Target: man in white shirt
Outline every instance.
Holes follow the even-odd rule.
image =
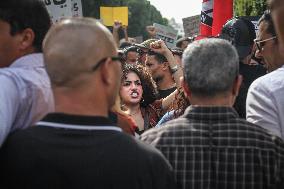
[[[256,57],[261,58],[265,64],[266,68],[269,73],[261,77],[254,81],[250,87],[248,92],[246,105],[247,109],[247,121],[254,123],[267,129],[278,136],[284,138],[284,70],[284,61],[280,54],[278,37],[276,35],[272,18],[269,11],[266,11],[259,21],[259,33],[258,37],[255,42],[257,49],[256,53]]]
[[[25,128],[39,120],[48,112],[53,110],[53,97],[48,76],[45,70],[42,54],[42,41],[51,24],[50,17],[42,0],[10,0],[0,2],[0,81],[1,85],[0,96],[0,147],[8,134],[16,129]]]

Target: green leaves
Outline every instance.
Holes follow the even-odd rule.
[[[235,16],[259,16],[263,14],[263,13],[267,8],[266,0],[235,0],[234,3],[234,12]]]

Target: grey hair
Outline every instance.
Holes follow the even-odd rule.
[[[196,95],[207,97],[211,97],[228,92],[232,86],[235,80],[239,73],[239,60],[237,52],[234,46],[227,41],[222,39],[210,38],[212,39],[205,39],[193,42],[188,46],[183,55],[182,61],[184,66],[184,76],[186,84],[190,87],[191,92]]]

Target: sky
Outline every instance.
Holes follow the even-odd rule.
[[[168,19],[175,18],[176,22],[178,23],[182,23],[182,18],[184,18],[200,14],[202,6],[202,0],[147,0],[153,5],[161,12],[162,16],[168,18]]]

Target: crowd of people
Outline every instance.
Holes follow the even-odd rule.
[[[211,188],[226,189],[234,188],[241,189],[284,189],[284,85],[284,28],[282,16],[284,12],[284,2],[280,0],[272,0],[268,2],[269,6],[259,20],[259,32],[256,36],[254,25],[250,21],[243,18],[232,18],[225,23],[219,36],[201,38],[185,37],[178,40],[175,48],[168,48],[165,42],[155,38],[155,27],[146,27],[151,37],[140,44],[129,37],[126,28],[115,22],[112,32],[98,21],[92,18],[68,18],[53,24],[42,0],[0,1],[0,166],[3,173],[0,188],[54,188],[120,188],[171,189],[180,188],[207,189]],[[122,28],[126,39],[119,40],[118,30]]]

